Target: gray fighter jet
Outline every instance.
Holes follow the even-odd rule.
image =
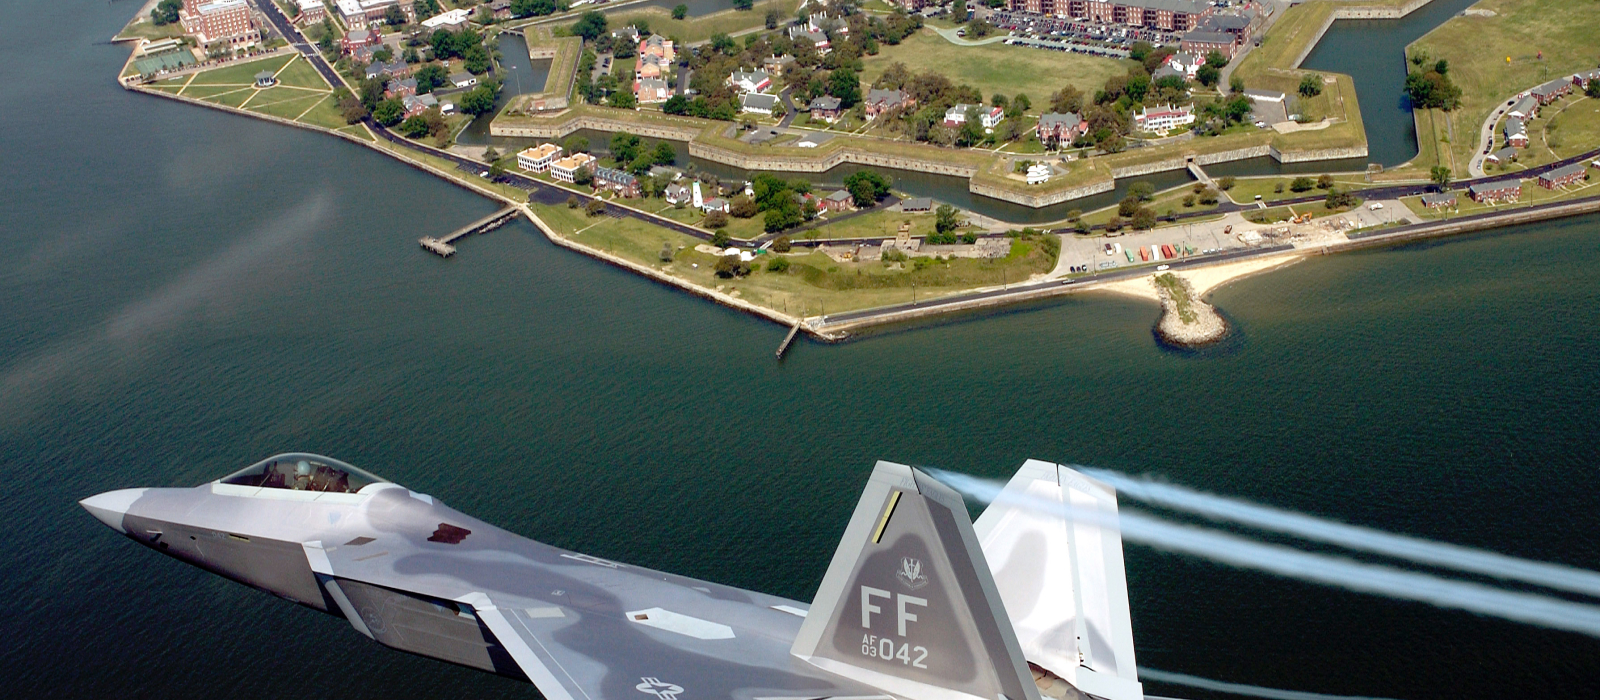
[[[509,533],[341,461],[310,454],[283,454],[197,488],[129,488],[89,497],[80,504],[104,524],[164,554],[311,608],[343,617],[361,634],[389,647],[532,682],[548,700],[710,699],[769,700],[899,698],[905,700],[1041,700],[1036,674],[1047,671],[1086,695],[1115,700],[1143,700],[1135,669],[1114,491],[1060,465],[1028,461],[974,526],[960,495],[916,468],[878,462],[811,605],[562,550]]]

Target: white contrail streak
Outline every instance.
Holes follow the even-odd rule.
[[[1316,554],[1207,529],[1175,523],[1125,509],[1113,522],[1096,522],[1100,527],[1119,528],[1123,538],[1161,549],[1196,556],[1227,565],[1261,571],[1363,593],[1427,603],[1528,624],[1600,637],[1600,608],[1535,594],[1516,592],[1327,555]],[[949,472],[938,472],[940,480],[960,492],[981,501],[1022,508],[1057,517],[1068,517],[1060,503],[1013,492],[1002,495],[1002,483]],[[1082,517],[1082,512],[1070,511],[1072,517]]]
[[[1146,668],[1142,666],[1137,670],[1141,679],[1233,694],[1264,698],[1271,700],[1390,700],[1390,699],[1365,696],[1348,696],[1279,689],[1220,681],[1179,673]]]
[[[1157,506],[1191,513],[1215,520],[1230,522],[1357,550],[1403,559],[1422,564],[1600,597],[1600,573],[1554,564],[1532,561],[1463,546],[1439,543],[1347,524],[1210,494],[1101,469],[1071,466],[1077,470],[1114,487],[1119,494]]]

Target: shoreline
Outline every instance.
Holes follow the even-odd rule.
[[[848,313],[865,316],[830,322],[827,316],[795,317],[698,285],[581,244],[553,232],[523,203],[472,181],[441,171],[430,164],[384,148],[379,143],[331,129],[169,93],[133,84],[121,83],[127,90],[328,134],[372,150],[498,202],[518,208],[552,243],[702,298],[783,326],[798,324],[807,335],[824,342],[842,342],[865,330],[928,318],[1001,307],[1089,291],[1101,291],[1159,302],[1159,296],[1148,280],[1160,271],[1148,266],[1111,279],[1084,278],[1017,285],[1017,290],[979,288],[932,300],[914,308],[883,307]],[[1269,249],[1221,260],[1192,258],[1177,272],[1192,284],[1197,300],[1232,282],[1293,264],[1311,255],[1326,255],[1587,214],[1600,211],[1600,195],[1583,199],[1482,214],[1462,219],[1435,221],[1355,235],[1347,241],[1312,249]]]

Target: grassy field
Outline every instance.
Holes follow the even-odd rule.
[[[786,21],[792,19],[799,4],[799,0],[760,0],[751,11],[725,10],[699,16],[689,15],[683,20],[673,20],[668,9],[661,7],[651,7],[639,9],[627,8],[606,15],[610,27],[628,26],[639,20],[645,21],[652,32],[672,38],[677,42],[697,43],[709,40],[715,34],[721,33],[732,34],[746,30],[763,28],[767,10],[775,7]]]
[[[1402,199],[1411,209],[1426,219],[1454,218],[1464,215],[1481,213],[1513,207],[1547,203],[1564,199],[1571,199],[1600,194],[1600,172],[1590,169],[1590,180],[1563,189],[1547,190],[1538,186],[1534,180],[1523,180],[1522,196],[1516,204],[1503,204],[1493,205],[1477,203],[1468,198],[1464,191],[1456,191],[1458,206],[1456,210],[1446,211],[1430,210],[1420,204],[1420,197],[1408,197]]]
[[[1548,111],[1540,120],[1545,122],[1541,140],[1555,159],[1567,158],[1600,147],[1600,100],[1585,98],[1569,98]]]
[[[238,85],[253,84],[255,75],[263,70],[275,72],[282,68],[290,61],[296,59],[296,55],[284,55],[242,63],[235,63],[222,67],[205,71],[197,75],[192,85]]]
[[[293,62],[276,74],[280,85],[327,90],[330,86],[307,60],[297,57]]]
[[[1260,195],[1264,201],[1269,203],[1279,200],[1325,193],[1324,190],[1314,189],[1307,192],[1297,193],[1290,190],[1290,185],[1295,176],[1237,178],[1234,187],[1226,193],[1235,201],[1241,203],[1252,203],[1256,195]],[[1348,191],[1374,186],[1358,174],[1347,174],[1334,177],[1335,187]],[[1315,180],[1319,176],[1315,174],[1305,175]],[[1283,186],[1281,192],[1277,191],[1279,185]]]
[[[1419,141],[1439,142],[1453,130],[1457,137],[1439,147],[1450,151],[1440,155],[1456,164],[1456,176],[1461,178],[1476,146],[1479,126],[1496,105],[1516,94],[1543,82],[1596,66],[1596,46],[1600,44],[1600,21],[1595,20],[1593,0],[1484,0],[1473,7],[1495,11],[1495,17],[1456,16],[1412,44],[1408,53],[1424,52],[1432,60],[1447,59],[1450,77],[1463,91],[1462,107],[1449,113],[1439,113],[1429,126],[1432,137],[1420,133],[1422,125],[1419,119]]]
[[[911,224],[910,235],[914,237],[924,237],[935,233],[935,216],[930,213],[923,214],[883,211],[873,211],[832,223],[828,223],[811,230],[800,233],[795,237],[809,240],[864,237],[897,237],[900,224],[907,221]]]
[[[749,277],[722,280],[711,271],[717,258],[693,249],[699,241],[637,220],[586,216],[582,210],[556,206],[531,205],[537,216],[557,232],[577,242],[661,271],[695,285],[736,295],[745,300],[786,313],[808,315],[862,309],[934,297],[975,287],[1020,281],[1053,268],[1056,259],[1037,241],[1015,241],[1009,256],[997,261],[958,260],[929,264],[918,270],[914,264],[887,266],[880,262],[840,263],[820,253],[797,251],[783,257],[791,263],[788,271],[772,271],[765,268],[777,253],[757,257]],[[663,244],[674,249],[671,263],[659,259]]]
[[[1333,2],[1309,2],[1287,9],[1263,39],[1260,46],[1252,50],[1235,70],[1234,75],[1243,78],[1248,86],[1255,87],[1254,80],[1273,71],[1287,69],[1292,61],[1312,42],[1318,37],[1318,32],[1329,19],[1336,8]]]
[[[1144,205],[1160,216],[1165,215],[1169,210],[1178,213],[1185,213],[1209,211],[1216,209],[1220,204],[1221,200],[1216,204],[1206,205],[1197,203],[1193,206],[1184,207],[1182,203],[1185,197],[1194,194],[1192,187],[1186,186],[1159,193],[1149,202]],[[1118,205],[1111,205],[1085,214],[1081,220],[1091,225],[1099,225],[1107,223],[1112,216],[1118,215]],[[1157,224],[1162,225],[1164,221]]]
[[[871,83],[894,62],[901,62],[913,71],[938,70],[957,84],[968,84],[980,90],[986,100],[996,92],[1011,96],[1021,93],[1028,94],[1036,109],[1046,108],[1050,95],[1070,83],[1091,96],[1111,76],[1124,74],[1134,62],[1006,45],[999,43],[977,46],[956,46],[926,27],[897,45],[881,45],[879,55],[864,57],[863,83]]]

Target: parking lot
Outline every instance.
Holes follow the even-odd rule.
[[[1155,29],[1104,24],[1069,18],[1060,18],[1013,11],[995,11],[990,22],[997,27],[1011,31],[1015,37],[1079,47],[1083,49],[1095,48],[1121,50],[1123,57],[1134,42],[1143,41],[1155,46],[1178,45],[1182,34]],[[1044,48],[1057,48],[1053,46],[1040,46]]]

